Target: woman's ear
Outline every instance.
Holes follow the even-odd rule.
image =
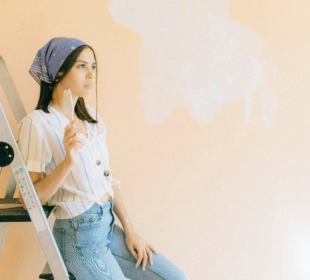
[[[63,76],[63,74],[65,73],[61,72],[58,72],[55,77],[55,82],[56,82],[60,81],[56,78],[59,77]],[[55,86],[56,86],[56,85],[55,84]]]

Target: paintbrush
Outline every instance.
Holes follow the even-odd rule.
[[[65,102],[66,112],[70,117],[70,122],[73,121],[73,112],[74,110],[73,105],[72,94],[70,89],[66,90],[64,90],[64,94]]]

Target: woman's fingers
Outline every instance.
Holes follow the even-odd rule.
[[[153,265],[152,253],[150,249],[147,247],[146,246],[146,251],[148,255],[149,261],[150,264]]]
[[[138,259],[138,255],[132,246],[129,248],[128,248],[131,253],[136,260]]]
[[[136,268],[140,265],[140,262],[142,266],[142,270],[145,271],[145,268],[147,264],[147,263],[148,258],[149,260],[150,265],[153,265],[153,260],[152,251],[156,253],[157,255],[157,253],[154,247],[148,243],[147,244],[144,240],[139,246],[129,246],[128,248],[131,253],[133,256],[137,261],[135,265],[135,269]]]
[[[138,259],[136,264],[135,267],[136,269],[140,264],[142,260],[142,270],[145,271],[145,268],[147,264],[148,255],[149,256],[150,264],[153,265],[152,254],[151,250],[147,247],[146,246],[142,246],[137,249],[138,255]]]
[[[74,120],[70,122],[65,128],[64,138],[65,137],[66,137],[69,131],[73,128],[75,123],[76,123],[76,120]]]
[[[142,270],[145,271],[145,269],[147,261],[147,257],[146,248],[144,247],[142,251],[143,253],[143,257]]]
[[[70,122],[68,126],[65,127],[64,138],[65,140],[69,138],[70,138],[77,133],[84,132],[85,132],[85,129],[81,128],[75,128],[74,125],[76,122],[76,120],[74,120]]]
[[[83,140],[79,137],[78,136],[74,136],[70,138],[69,141],[69,145],[71,145],[73,143],[79,143],[83,145],[84,147],[85,144]]]
[[[83,147],[83,145],[82,144],[74,143],[70,145],[68,146],[70,146],[69,151],[70,153],[70,150],[77,148],[78,148],[82,149]]]
[[[83,130],[81,129],[80,129],[70,132],[67,133],[65,137],[64,135],[64,142],[66,141],[70,141],[70,139],[74,138],[82,140],[82,138],[78,136],[77,137],[77,133],[83,132]]]
[[[147,246],[156,254],[158,254],[156,250],[151,244],[147,243]]]
[[[140,245],[138,249],[137,248],[138,255],[138,259],[136,264],[135,267],[136,269],[140,264],[141,262],[143,257],[142,248]]]

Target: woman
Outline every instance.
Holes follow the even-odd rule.
[[[106,145],[106,127],[95,109],[84,103],[84,97],[89,97],[97,79],[96,57],[93,49],[82,41],[72,38],[61,37],[52,39],[39,51],[29,71],[32,76],[41,86],[40,96],[36,109],[20,122],[18,131],[19,147],[23,158],[42,204],[55,205],[54,212],[56,219],[53,229],[54,236],[67,268],[78,280],[109,279],[121,280],[126,278],[133,279],[170,279],[179,280],[188,279],[185,273],[167,258],[158,252],[136,232],[124,204],[118,187],[119,181],[113,178],[108,161],[108,151]],[[63,90],[71,89],[74,111],[73,122],[67,108]],[[115,224],[115,213],[120,220],[122,227]]]

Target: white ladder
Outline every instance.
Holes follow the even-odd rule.
[[[0,99],[0,176],[1,174],[1,168],[10,165],[11,170],[5,196],[5,198],[0,200],[0,259],[2,254],[5,239],[9,222],[13,222],[32,221],[36,231],[47,260],[47,263],[40,277],[42,279],[47,279],[64,280],[75,279],[73,275],[69,275],[55,240],[47,219],[53,208],[49,206],[43,209],[33,184],[21,155],[15,138]],[[26,116],[26,114],[13,81],[2,57],[0,55],[0,82],[9,102],[15,117],[18,123]],[[17,198],[13,198],[15,192],[16,184],[17,184],[27,208],[27,211],[23,209]]]

